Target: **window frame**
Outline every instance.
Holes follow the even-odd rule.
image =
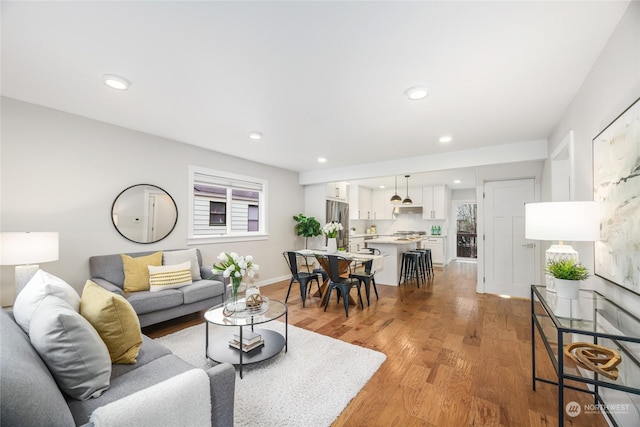
[[[268,181],[263,179],[198,166],[190,165],[188,169],[188,230],[187,243],[190,245],[201,244],[266,240],[269,236],[267,227],[268,223],[267,219]],[[227,213],[226,228],[227,232],[224,234],[216,234],[198,235],[194,234],[195,196],[194,185],[199,182],[196,178],[197,175],[207,175],[214,183],[217,179],[221,182],[210,184],[227,188]],[[259,215],[258,219],[259,223],[259,231],[235,232],[230,232],[230,228],[233,221],[231,214],[231,205],[232,199],[231,195],[233,187],[226,183],[229,181],[242,181],[254,184],[261,189],[256,190],[259,194],[258,207]]]

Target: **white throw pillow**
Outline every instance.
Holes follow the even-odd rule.
[[[202,280],[197,254],[197,249],[193,248],[193,249],[173,251],[163,251],[163,265],[175,265],[188,261],[192,262],[190,267],[193,281]]]
[[[68,304],[74,311],[79,312],[80,300],[79,294],[68,284],[63,280],[42,270],[38,270],[21,292],[18,294],[13,307],[13,313],[16,321],[25,332],[29,335],[31,319],[34,313],[46,296],[51,295],[57,296]]]
[[[86,400],[92,397],[98,397],[109,387],[112,367],[108,349],[93,326],[63,300],[53,295],[47,295],[39,305],[31,320],[30,332],[30,339],[31,343],[47,366],[61,390],[71,397],[78,400]]]
[[[167,289],[174,289],[186,286],[192,284],[192,279],[189,261],[176,265],[156,266],[148,265],[149,273],[150,291],[155,292]]]

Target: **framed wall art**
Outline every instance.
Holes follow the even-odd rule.
[[[593,140],[593,162],[594,200],[601,204],[601,240],[595,243],[594,273],[637,294],[640,294],[640,99],[638,99],[599,134]]]

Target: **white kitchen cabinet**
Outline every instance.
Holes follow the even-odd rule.
[[[355,220],[364,219],[362,220],[372,219],[371,190],[367,188],[356,185],[350,185],[348,190],[349,196],[349,215],[350,219]]]
[[[440,219],[442,220],[447,218],[447,214],[446,210],[447,204],[447,195],[446,186],[441,186],[423,187],[423,197],[422,201],[423,209],[423,219]]]
[[[367,188],[361,187],[359,191],[359,201],[360,219],[372,219],[372,191]]]
[[[360,186],[351,184],[353,185],[348,186],[348,193],[349,215],[349,219],[352,220],[356,219],[360,219],[360,207],[359,198]]]
[[[326,184],[326,197],[335,200],[346,202],[348,197],[347,190],[347,185],[345,181],[340,181],[336,182],[330,182]]]
[[[376,190],[372,192],[372,215],[370,219],[375,220],[390,219],[388,220],[394,219],[392,213],[393,207],[390,200],[394,193],[393,190]]]
[[[445,253],[446,255],[446,236],[439,236],[437,237],[431,236],[421,242],[421,247],[425,249],[430,249],[432,258],[433,264],[443,266],[446,262]]]

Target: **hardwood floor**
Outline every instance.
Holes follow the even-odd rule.
[[[332,301],[326,312],[319,308],[319,298],[308,298],[306,308],[302,308],[299,291],[295,283],[288,302],[290,324],[385,353],[388,359],[336,420],[332,426],[558,426],[556,386],[538,382],[537,391],[532,392],[529,301],[475,293],[476,265],[468,263],[452,263],[445,269],[436,269],[435,280],[419,289],[414,286],[397,287],[378,285],[379,301],[372,292],[371,305],[363,309],[351,307],[347,319],[343,307]],[[201,313],[143,330],[148,336],[157,337],[202,322]],[[582,414],[574,418],[565,416],[565,426],[607,426],[601,414]],[[262,287],[263,295],[284,301],[289,281]],[[547,378],[553,378],[553,368],[544,351],[543,343],[539,342],[538,372]],[[565,403],[573,400],[583,404],[593,403],[589,395],[569,390],[565,392]]]

